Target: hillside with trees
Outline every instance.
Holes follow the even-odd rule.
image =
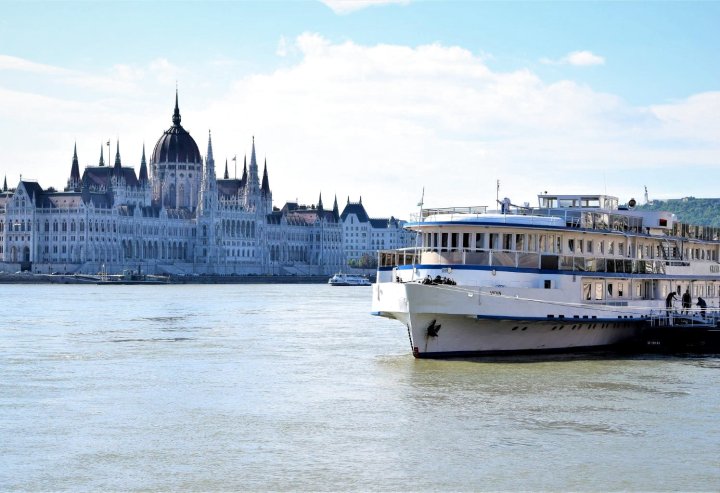
[[[696,225],[720,227],[720,198],[704,198],[686,197],[681,199],[655,200],[648,204],[641,205],[636,208],[639,210],[654,210],[669,211],[675,213],[681,222]]]

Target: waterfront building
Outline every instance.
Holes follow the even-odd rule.
[[[364,256],[369,256],[374,260],[379,250],[401,248],[414,246],[416,234],[404,228],[406,221],[398,219],[392,216],[388,218],[370,218],[363,205],[361,196],[359,202],[350,202],[349,196],[346,205],[340,216],[343,232],[345,252],[348,260],[359,260]]]
[[[281,209],[273,208],[266,160],[260,177],[253,137],[249,165],[246,158],[241,179],[229,179],[226,162],[223,179],[216,178],[211,137],[209,133],[206,156],[202,157],[194,138],[182,127],[177,95],[171,125],[158,140],[147,163],[144,146],[138,173],[130,166],[123,166],[118,142],[113,165],[105,163],[102,144],[98,165],[86,167],[81,175],[76,147],[74,152],[67,185],[63,191],[42,187],[35,181],[21,179],[15,188],[9,190],[6,179],[0,197],[0,271],[30,270],[34,272],[115,273],[132,270],[148,273],[185,275],[200,274],[240,275],[259,274],[281,274],[327,275],[345,267],[342,225],[336,202],[333,210],[324,210],[321,200],[315,208],[289,203]]]

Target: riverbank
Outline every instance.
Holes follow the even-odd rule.
[[[168,284],[320,284],[327,283],[329,276],[302,276],[292,275],[288,276],[274,275],[223,276],[218,275],[194,275],[190,276],[168,276]],[[51,274],[37,274],[24,272],[26,273],[0,273],[0,284],[94,284],[100,281],[99,276]]]

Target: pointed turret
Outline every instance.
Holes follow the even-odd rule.
[[[226,180],[229,179],[228,164],[227,158],[226,157],[225,168],[224,174],[223,178]]]
[[[120,159],[119,144],[119,139],[118,139],[116,147],[116,153],[114,166],[113,173],[114,174],[119,177],[122,173],[121,158]]]
[[[333,209],[333,213],[336,219],[339,218],[339,209],[337,200],[337,196],[335,194]]]
[[[269,183],[267,169],[267,162],[265,159],[264,167],[263,176],[262,180],[261,191],[264,194],[262,195],[266,195],[270,192]]]
[[[67,182],[67,186],[64,190],[68,191],[79,189],[80,181],[79,164],[77,154],[77,144],[75,143],[72,163],[70,176]]]
[[[211,162],[214,164],[213,150],[212,149],[211,131],[209,129],[208,136],[208,145],[207,158],[207,162]]]
[[[241,180],[241,186],[244,187],[247,183],[247,156],[244,156],[243,173]]]
[[[77,145],[75,144],[72,164],[71,171],[71,180],[75,180],[79,181],[80,177],[79,168],[79,164],[77,154]]]
[[[147,182],[148,180],[148,176],[146,160],[145,151],[145,146],[143,142],[143,148],[142,153],[141,164],[139,174],[139,181],[143,184]]]
[[[7,179],[5,174],[5,176],[3,186],[3,191],[7,192]]]
[[[103,146],[101,143],[101,151],[99,163],[99,166],[102,167],[105,165],[104,160],[104,153]]]
[[[319,210],[324,210],[323,204],[322,201],[322,195],[320,192],[317,208]]]

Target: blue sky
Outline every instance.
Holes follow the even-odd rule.
[[[321,191],[326,205],[337,194],[340,204],[360,196],[372,216],[408,216],[425,186],[428,205],[493,205],[496,179],[501,179],[501,193],[518,202],[534,202],[537,192],[582,193],[606,191],[623,199],[640,198],[646,184],[652,197],[719,196],[714,184],[720,176],[720,2],[387,2],[329,0],[281,2],[3,2],[0,23],[0,172],[12,187],[22,177],[39,179],[41,186],[62,188],[68,176],[73,144],[77,142],[81,165],[97,163],[102,142],[119,139],[124,165],[138,166],[143,142],[149,151],[170,122],[176,80],[179,86],[183,121],[204,154],[211,128],[218,173],[223,173],[225,158],[247,154],[254,135],[259,157],[266,158],[276,206],[290,199],[313,204]]]

